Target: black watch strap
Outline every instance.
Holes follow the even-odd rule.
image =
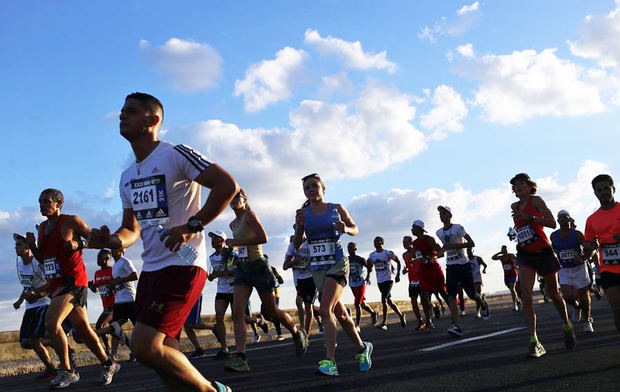
[[[194,216],[193,216],[189,218],[188,223],[187,223],[189,228],[194,232],[199,232],[203,231],[204,228],[202,223],[200,219]]]

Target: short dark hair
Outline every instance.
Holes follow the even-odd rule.
[[[403,237],[403,240],[407,239],[409,240],[413,240],[412,236],[406,235]]]
[[[614,184],[613,180],[611,176],[607,174],[599,174],[601,175],[597,175],[592,181],[591,184],[594,189],[595,185],[595,184],[600,182],[607,181],[613,188]]]
[[[376,236],[374,239],[374,241],[377,241],[378,240],[382,242],[383,243],[384,243],[384,239],[380,236]]]
[[[162,103],[155,97],[149,94],[145,93],[138,92],[134,92],[126,96],[126,100],[128,99],[132,99],[136,100],[140,102],[144,109],[148,110],[151,114],[155,113],[157,109],[161,110],[161,119],[163,122],[164,112]]]
[[[61,191],[57,189],[51,188],[46,188],[48,189],[44,189],[41,193],[41,195],[49,195],[53,201],[54,201],[62,205],[64,204],[64,197]]]
[[[531,187],[530,192],[531,196],[532,195],[536,194],[537,188],[537,184],[530,177],[527,173],[517,173],[510,181],[511,186],[512,184],[512,189],[514,193],[514,185],[516,181],[521,180],[526,182]]]
[[[108,259],[108,261],[111,257],[111,251],[107,249],[101,249],[98,253],[98,255],[100,255]]]

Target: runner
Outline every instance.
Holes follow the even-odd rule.
[[[350,273],[349,276],[349,284],[354,296],[354,304],[356,312],[356,316],[355,323],[358,334],[360,331],[361,309],[363,309],[371,315],[371,324],[375,325],[377,321],[377,314],[365,301],[366,282],[369,282],[369,274],[365,273],[364,268],[369,269],[369,267],[365,259],[356,254],[357,246],[355,242],[349,242],[347,247],[349,256]]]
[[[188,358],[193,359],[203,358],[206,355],[204,350],[201,346],[196,333],[194,329],[207,329],[213,332],[217,340],[216,328],[215,324],[210,324],[203,321],[201,317],[203,295],[200,295],[191,310],[183,326],[183,329],[191,343],[194,347],[194,351],[188,354]]]
[[[292,268],[293,274],[293,278],[297,294],[297,298],[301,300],[302,304],[302,308],[299,313],[300,324],[304,329],[308,335],[310,334],[312,321],[314,310],[314,302],[317,295],[317,290],[312,277],[312,272],[310,268],[308,242],[304,240],[299,250],[295,252],[293,240],[295,236],[291,236],[289,246],[283,266],[284,270]],[[321,327],[320,319],[317,319],[317,324]]]
[[[570,305],[574,308],[572,320],[579,321],[582,317],[583,327],[583,331],[593,333],[593,320],[591,316],[591,300],[589,291],[590,279],[584,257],[583,248],[585,242],[583,234],[579,231],[571,227],[571,218],[569,213],[565,209],[558,212],[557,218],[560,228],[551,234],[550,238],[554,249],[562,267],[558,273],[559,282],[562,295],[566,303]]]
[[[120,134],[131,143],[136,160],[122,175],[119,185],[123,207],[122,226],[111,236],[107,225],[91,232],[91,246],[98,248],[128,248],[141,237],[144,245],[143,270],[140,276],[136,296],[136,325],[133,330],[131,341],[136,359],[156,371],[168,388],[175,391],[191,389],[209,391],[230,389],[220,383],[207,381],[179,349],[178,338],[183,324],[203,288],[206,277],[206,252],[202,228],[223,211],[238,189],[235,180],[219,166],[208,161],[198,152],[185,145],[173,145],[159,139],[163,115],[163,107],[155,97],[141,92],[128,95],[120,114]],[[211,189],[205,205],[200,209],[200,185]]]
[[[138,279],[137,271],[132,261],[124,256],[124,250],[121,248],[111,250],[111,254],[115,261],[112,270],[113,279],[108,282],[109,287],[115,291],[115,302],[113,308],[113,319],[110,323],[109,328],[98,330],[98,334],[110,334],[113,336],[111,356],[116,358],[119,344],[123,344],[128,345],[129,341],[122,329],[123,324],[130,320],[135,327],[136,319],[135,298],[136,294],[135,283]],[[129,357],[133,360],[133,352]]]
[[[609,175],[603,174],[595,177],[592,181],[593,191],[602,206],[587,219],[584,237],[586,241],[586,256],[591,256],[597,249],[598,241],[600,285],[603,289],[614,314],[614,320],[616,328],[620,333],[620,205],[614,200],[615,188],[613,180]]]
[[[320,375],[337,376],[338,372],[335,355],[337,328],[335,323],[336,319],[358,349],[356,356],[360,372],[365,372],[369,370],[372,364],[371,357],[373,347],[371,343],[362,341],[353,321],[347,312],[340,298],[346,285],[349,272],[349,260],[344,254],[339,238],[342,234],[357,235],[359,230],[346,209],[339,204],[325,203],[323,198],[326,187],[318,174],[314,173],[302,178],[303,189],[307,200],[302,207],[296,211],[295,249],[299,249],[305,233],[307,238],[313,278],[320,293],[320,312],[324,327],[324,335],[326,351],[326,359],[320,361],[316,373]]]
[[[249,206],[246,193],[241,189],[231,201],[230,206],[235,214],[235,218],[230,224],[234,239],[226,239],[226,244],[231,247],[236,246],[239,257],[239,264],[235,271],[233,317],[236,351],[235,358],[225,366],[226,371],[245,372],[250,371],[247,361],[246,352],[246,334],[245,317],[240,316],[246,307],[253,288],[257,290],[266,314],[273,320],[278,320],[290,331],[293,337],[293,343],[297,356],[302,356],[307,350],[308,341],[306,331],[302,328],[297,328],[289,314],[278,308],[274,291],[276,284],[276,279],[263,254],[261,245],[267,242],[267,235],[255,212]]]
[[[483,300],[486,297],[482,293],[482,277],[480,269],[482,265],[482,274],[486,274],[487,265],[482,258],[473,254],[473,248],[469,247],[467,251],[468,258],[472,266],[472,271],[474,284],[476,292]],[[476,304],[476,318],[481,318],[482,316],[481,311],[482,309],[480,305]]]
[[[281,341],[285,339],[282,335],[280,322],[276,319],[272,319],[267,312],[265,306],[261,303],[261,315],[264,319],[273,323],[276,331],[276,340]],[[270,266],[272,272],[275,278],[275,287],[274,291],[275,299],[276,306],[279,306],[280,294],[280,285],[284,283],[284,281],[278,270],[274,267]],[[263,256],[268,260],[268,255]]]
[[[514,254],[508,252],[506,245],[503,245],[500,251],[492,256],[492,260],[497,260],[501,262],[504,274],[504,282],[506,286],[510,291],[513,303],[513,310],[518,311],[522,306],[520,297],[517,292],[517,288],[516,286],[518,278],[518,273],[516,263],[516,258]]]
[[[418,297],[420,296],[419,279],[420,281],[419,275],[420,261],[415,256],[412,245],[414,239],[410,236],[403,236],[403,246],[406,251],[402,255],[405,265],[403,269],[403,274],[407,273],[409,281],[409,296],[411,300],[412,310],[418,322],[416,330],[424,330],[426,326],[422,319],[418,303]]]
[[[518,278],[521,289],[521,299],[523,303],[523,312],[528,330],[531,336],[529,344],[528,357],[535,358],[545,355],[546,351],[538,339],[536,327],[536,315],[534,311],[532,293],[537,273],[544,277],[546,291],[553,302],[563,322],[564,340],[565,346],[570,350],[574,349],[576,342],[572,324],[568,319],[565,303],[558,289],[557,273],[560,269],[560,265],[543,230],[543,227],[556,228],[556,223],[551,212],[547,207],[542,198],[535,196],[537,185],[526,173],[519,173],[510,180],[513,191],[519,200],[511,205],[512,213],[518,240],[516,261],[519,267],[519,274]]]
[[[16,261],[17,274],[23,289],[18,300],[12,305],[16,310],[20,308],[23,302],[26,301],[25,311],[20,328],[19,341],[23,349],[32,349],[38,356],[45,366],[45,371],[35,378],[39,381],[50,381],[56,377],[56,373],[49,354],[42,341],[45,334],[44,322],[46,313],[51,302],[44,292],[34,293],[34,290],[42,287],[46,284],[45,274],[41,264],[36,260],[27,245],[26,238],[18,234],[13,234],[17,256]]]
[[[438,293],[448,304],[448,299],[445,286],[444,274],[437,260],[437,252],[440,248],[432,236],[426,235],[425,224],[422,220],[415,220],[412,225],[411,232],[416,238],[412,244],[411,249],[419,266],[419,270],[418,274],[420,282],[419,286],[423,309],[426,320],[424,330],[427,331],[434,329],[434,325],[431,318],[431,309],[434,308],[431,303],[431,297],[433,293]],[[436,313],[436,318],[439,318]]]
[[[386,322],[388,306],[398,315],[402,329],[406,327],[406,318],[391,298],[391,290],[395,281],[397,284],[400,280],[401,264],[397,256],[391,251],[383,248],[384,242],[382,237],[377,236],[374,240],[375,251],[370,254],[367,261],[369,274],[373,271],[373,267],[376,271],[376,276],[377,284],[381,293],[381,298],[383,314],[382,323],[376,327],[382,330],[387,330]],[[393,268],[391,262],[396,262],[397,266],[395,279],[392,281]]]
[[[26,237],[29,247],[38,261],[43,262],[48,283],[41,288],[35,289],[34,293],[49,292],[51,300],[46,316],[45,326],[51,340],[52,345],[60,360],[60,366],[55,379],[50,381],[51,388],[56,389],[66,388],[80,379],[79,372],[71,366],[66,334],[61,327],[65,317],[69,319],[81,342],[85,344],[103,365],[99,385],[108,385],[121,366],[109,358],[88,321],[86,307],[88,278],[82,257],[82,249],[88,245],[85,239],[91,230],[78,216],[61,214],[64,198],[61,192],[55,189],[44,189],[39,197],[40,211],[47,218],[38,228],[38,247],[33,233],[27,233]]]
[[[452,327],[448,329],[448,333],[453,336],[459,337],[463,336],[463,331],[459,324],[459,315],[456,303],[456,297],[459,284],[462,286],[468,297],[476,302],[477,306],[481,307],[482,316],[484,320],[489,320],[490,314],[488,305],[475,290],[472,273],[471,265],[463,250],[469,247],[475,247],[474,242],[470,236],[466,232],[462,225],[451,223],[452,213],[450,207],[444,206],[438,206],[439,216],[444,226],[435,232],[444,245],[437,252],[439,256],[446,255],[446,283],[452,322]]]
[[[113,288],[109,287],[108,283],[113,279],[112,273],[112,269],[108,264],[111,257],[110,251],[106,249],[99,250],[97,257],[97,265],[101,268],[95,272],[93,280],[88,282],[89,289],[94,293],[99,292],[102,302],[103,310],[95,325],[95,330],[97,332],[105,326],[109,324],[113,317],[112,313],[115,300],[115,296]],[[110,348],[107,336],[106,334],[100,335],[98,334],[101,340],[102,340],[107,353],[110,353]]]

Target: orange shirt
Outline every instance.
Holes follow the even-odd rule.
[[[599,209],[595,212],[587,219],[584,236],[586,241],[598,240],[599,244],[599,253],[600,273],[605,271],[613,273],[620,274],[620,244],[613,236],[620,233],[620,203],[616,203],[614,207],[608,210]]]

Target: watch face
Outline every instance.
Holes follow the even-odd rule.
[[[194,217],[193,217],[189,219],[188,224],[191,229],[197,232],[197,231],[201,231],[203,228],[203,227],[199,219]]]

